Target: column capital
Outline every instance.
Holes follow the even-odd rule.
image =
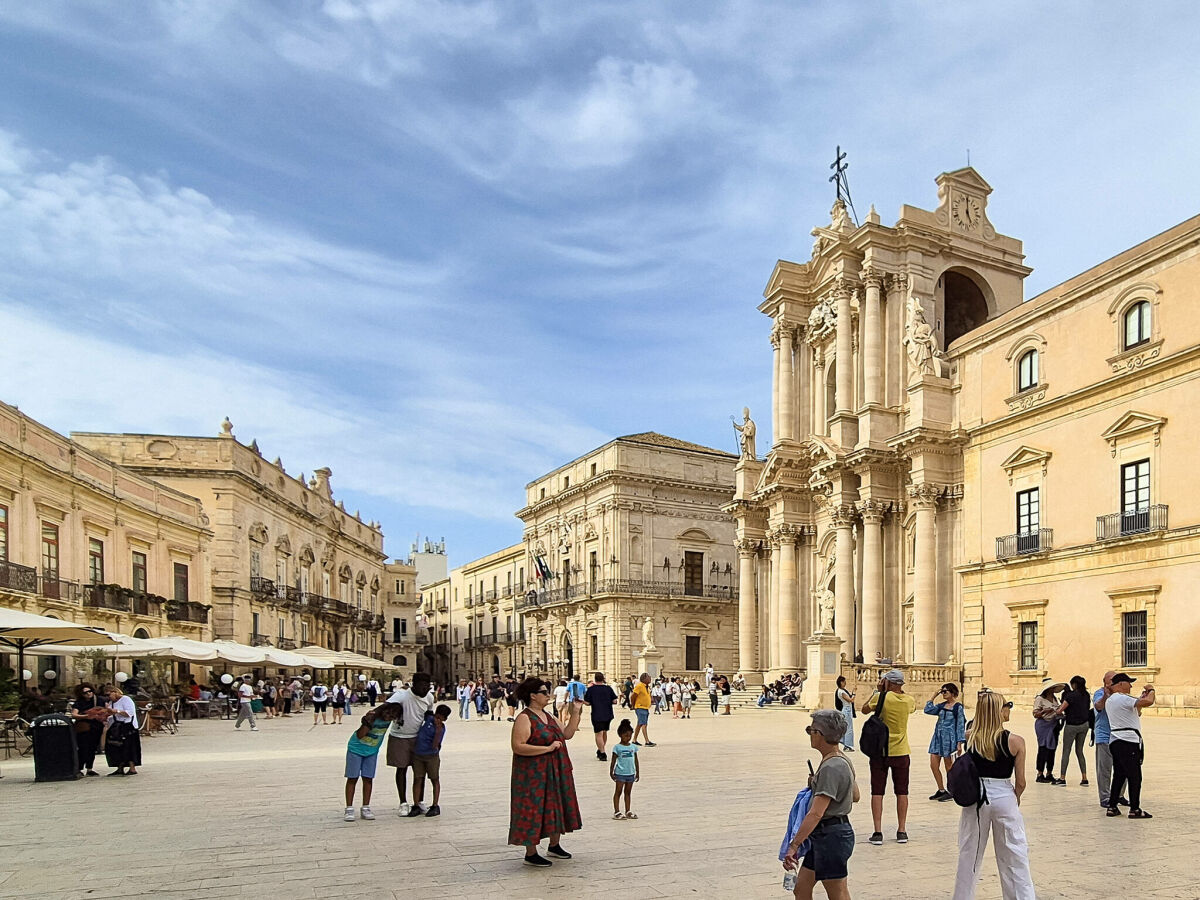
[[[903,292],[908,288],[909,279],[907,273],[892,273],[887,276],[887,282],[889,291],[894,292]]]
[[[780,319],[775,321],[770,334],[770,341],[773,347],[778,348],[783,340],[795,341],[796,324],[786,319]]]
[[[858,513],[863,519],[865,523],[876,524],[880,524],[886,515],[890,510],[892,505],[890,501],[885,501],[872,499],[868,499],[858,502],[856,506]]]
[[[769,533],[774,544],[794,544],[803,539],[804,530],[802,526],[789,523],[783,523]]]
[[[944,486],[928,483],[908,485],[907,493],[911,500],[913,506],[918,510],[935,508],[938,501],[944,493]]]
[[[844,504],[831,508],[830,513],[832,525],[836,528],[845,528],[853,526],[857,518],[858,514],[853,504]]]
[[[760,547],[761,541],[747,538],[743,538],[736,541],[735,546],[740,556],[744,558],[752,558],[757,554]]]
[[[885,274],[879,269],[869,264],[860,269],[860,279],[867,289],[882,289],[885,279]]]

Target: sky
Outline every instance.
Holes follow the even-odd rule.
[[[873,203],[887,225],[903,203],[934,209],[936,174],[971,163],[993,187],[988,216],[999,232],[1024,240],[1030,297],[1200,211],[1200,70],[1194,55],[1200,5],[1012,2],[1003,4],[793,2],[659,3],[386,0],[39,2],[0,4],[0,398],[57,430],[217,435],[223,417],[295,476],[329,465],[336,497],[383,525],[389,555],[404,558],[416,534],[446,539],[452,566],[520,541],[524,484],[617,436],[651,430],[734,452],[730,415],[749,405],[763,435],[770,434],[770,322],[755,309],[777,258],[808,260],[812,227],[829,222],[834,147],[847,150],[852,197],[861,217]]]

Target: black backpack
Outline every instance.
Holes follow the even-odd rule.
[[[881,691],[873,715],[867,719],[862,728],[859,739],[860,749],[870,760],[888,756],[890,732],[888,727],[881,717],[881,713],[887,691]]]
[[[973,755],[966,751],[955,760],[947,776],[947,789],[959,807],[979,807],[987,801],[986,791],[980,778]]]
[[[835,706],[836,710],[841,711],[843,710],[843,702],[840,695],[840,688],[835,694]]]

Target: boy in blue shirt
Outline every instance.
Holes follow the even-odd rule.
[[[611,749],[610,776],[615,783],[614,801],[614,820],[628,819],[634,820],[639,817],[630,811],[632,787],[634,782],[640,780],[640,762],[637,756],[639,745],[632,743],[633,728],[628,719],[623,719],[617,729],[619,740]],[[621,814],[618,804],[623,793],[624,798],[625,814]]]
[[[446,723],[451,714],[450,706],[442,704],[427,712],[416,737],[412,760],[413,782],[413,803],[407,817],[427,816],[434,817],[440,815],[440,750],[444,736]],[[432,803],[426,812],[419,807],[423,797],[425,776],[430,778],[432,789]]]
[[[346,779],[344,821],[351,822],[355,820],[353,805],[357,782],[361,777],[363,785],[363,803],[360,813],[362,819],[371,820],[375,818],[370,808],[371,797],[379,750],[392,722],[398,718],[403,708],[398,704],[385,703],[367,712],[362,718],[360,726],[349,738],[346,757],[345,775]]]

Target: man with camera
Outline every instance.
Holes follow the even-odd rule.
[[[1137,699],[1131,694],[1132,684],[1137,680],[1122,672],[1113,676],[1110,684],[1106,684],[1102,696],[1095,704],[1096,709],[1107,713],[1111,738],[1109,745],[1113,764],[1113,780],[1110,790],[1107,817],[1121,816],[1118,801],[1127,782],[1129,787],[1130,819],[1147,819],[1153,817],[1141,808],[1140,801],[1144,749],[1140,729],[1141,710],[1155,703],[1155,689],[1148,684]]]

